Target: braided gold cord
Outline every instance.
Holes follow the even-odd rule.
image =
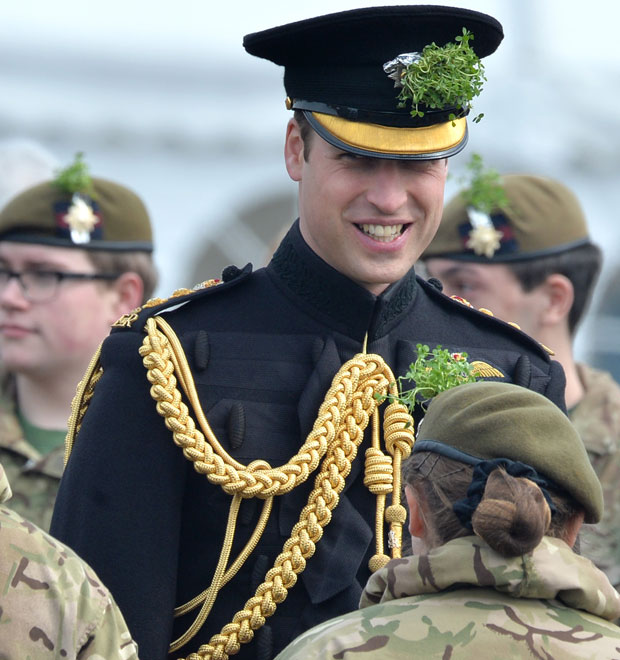
[[[298,453],[285,465],[273,469],[266,461],[255,461],[247,466],[240,466],[220,446],[202,414],[189,367],[174,332],[162,318],[147,320],[147,335],[140,350],[158,412],[172,432],[174,440],[199,473],[231,495],[266,498],[286,493],[305,480],[322,462],[307,503],[283,548],[255,594],[222,630],[186,660],[225,660],[253,639],[254,633],[287,597],[288,591],[297,582],[297,575],[303,571],[336,507],[370,419],[374,414],[381,398],[388,393],[397,394],[394,375],[379,355],[359,354],[343,365],[334,378],[322,404],[312,430]],[[413,421],[403,405],[396,403],[386,407],[384,434],[390,429],[389,452],[399,456],[407,456],[413,444]],[[382,459],[381,475],[375,488],[380,489],[383,500],[392,487],[386,483],[392,481],[386,462]],[[177,387],[175,372],[200,422],[201,430],[197,429]],[[393,492],[393,504],[388,510],[399,507],[400,493]],[[392,529],[398,526],[398,519],[391,522]],[[374,434],[378,437],[378,417]]]
[[[284,466],[273,468],[265,461],[257,460],[245,466],[237,462],[224,451],[209,426],[202,412],[189,367],[181,349],[175,352],[175,358],[183,375],[182,385],[198,417],[202,417],[201,424],[203,431],[197,428],[178,389],[169,337],[175,335],[167,323],[158,317],[156,322],[152,317],[147,320],[147,333],[140,351],[151,387],[151,395],[156,402],[157,412],[164,418],[166,426],[172,431],[174,441],[193,464],[196,471],[204,475],[213,483],[220,486],[229,496],[239,492],[243,497],[265,498],[286,493],[305,481],[316,468],[335,434],[329,411],[324,412],[320,427],[311,433],[296,455]],[[166,336],[156,328],[158,323],[166,332]]]
[[[71,406],[71,413],[68,422],[68,430],[65,442],[64,464],[66,465],[74,445],[75,439],[81,427],[82,421],[87,409],[94,394],[94,389],[103,374],[103,370],[100,365],[101,343],[93,355],[83,378],[78,384]]]

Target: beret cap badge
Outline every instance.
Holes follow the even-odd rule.
[[[77,244],[89,243],[92,231],[93,231],[99,220],[92,207],[92,201],[85,196],[76,192],[72,197],[71,205],[64,216],[64,220],[69,227],[72,241]]]
[[[478,211],[472,207],[468,207],[467,212],[472,228],[469,232],[469,236],[465,244],[466,247],[472,250],[478,255],[483,255],[488,258],[492,258],[494,254],[500,247],[503,233],[496,229],[489,214]]]
[[[82,245],[90,242],[94,232],[101,226],[101,217],[95,199],[96,195],[87,164],[83,161],[83,152],[78,152],[73,163],[59,172],[53,184],[64,193],[72,195],[69,204],[65,202],[59,202],[55,204],[55,210],[58,221],[59,230],[68,230],[71,241],[75,244]]]
[[[466,204],[466,213],[470,226],[464,246],[478,255],[491,259],[502,246],[502,241],[506,238],[504,232],[498,229],[491,216],[494,209],[506,209],[509,205],[500,175],[495,169],[486,167],[482,158],[479,154],[473,153],[467,165],[471,180],[469,189],[462,191],[461,194]]]

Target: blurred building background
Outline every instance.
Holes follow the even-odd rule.
[[[402,4],[345,0],[316,0],[308,5],[280,1],[207,3],[202,0],[180,0],[166,5],[138,0],[111,0],[95,5],[74,0],[22,0],[3,4],[0,23],[0,138],[26,137],[38,141],[64,163],[83,150],[94,174],[128,184],[145,199],[153,217],[157,242],[156,258],[162,274],[158,295],[219,275],[225,264],[262,266],[283,226],[295,217],[295,186],[287,177],[281,153],[287,118],[280,68],[247,55],[241,45],[243,34],[317,14],[375,4]],[[587,5],[559,0],[455,0],[436,4],[454,4],[491,13],[503,23],[506,37],[498,52],[485,61],[488,83],[474,110],[486,114],[481,123],[471,127],[470,148],[453,159],[447,194],[451,196],[472,150],[481,154],[486,162],[502,172],[534,172],[560,179],[575,190],[585,207],[594,238],[605,249],[606,263],[594,308],[604,308],[604,314],[592,314],[579,333],[578,354],[606,364],[617,359],[620,378],[620,294],[616,290],[620,225],[616,218],[620,208],[620,57],[616,35],[620,6],[612,0],[591,0]]]

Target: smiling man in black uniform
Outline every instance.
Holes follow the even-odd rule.
[[[286,131],[285,160],[290,177],[299,183],[299,216],[265,269],[227,268],[220,283],[209,281],[198,291],[179,292],[168,301],[155,301],[118,321],[78,391],[68,441],[73,445],[55,511],[52,532],[74,547],[97,571],[117,600],[145,659],[164,659],[172,642],[173,657],[210,658],[273,658],[291,639],[316,623],[355,608],[370,570],[388,560],[383,551],[384,534],[398,557],[398,525],[403,521],[397,486],[390,507],[382,499],[398,482],[398,441],[384,443],[382,430],[369,421],[384,383],[406,372],[419,342],[467,353],[483,375],[529,387],[564,407],[564,372],[535,341],[509,325],[443,295],[436,287],[416,277],[412,265],[432,238],[440,222],[448,157],[464,148],[467,138],[466,110],[453,106],[412,117],[411,107],[397,108],[399,90],[383,65],[399,56],[405,70],[428,43],[445,46],[467,29],[475,35],[471,45],[480,58],[494,52],[503,36],[500,24],[484,14],[446,7],[403,6],[356,10],[305,21],[246,36],[246,50],[284,66],[288,106],[296,112]],[[391,368],[383,385],[363,380],[382,361]],[[353,402],[344,424],[338,411],[341,401]],[[406,421],[396,426],[407,436]],[[387,476],[377,479],[377,465]]]

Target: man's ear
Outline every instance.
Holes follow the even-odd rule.
[[[304,143],[301,134],[300,127],[295,119],[290,119],[287,125],[284,154],[285,156],[285,163],[287,171],[292,180],[297,182],[301,181],[304,161]]]
[[[116,318],[130,312],[142,304],[144,292],[144,285],[142,279],[137,273],[129,271],[121,274],[112,284],[116,294],[115,313],[117,314]]]
[[[409,531],[412,536],[423,539],[426,535],[426,526],[422,514],[419,502],[412,487],[408,485],[405,488],[405,492],[409,513]]]
[[[564,275],[557,273],[553,273],[547,277],[545,281],[541,286],[544,290],[547,300],[542,321],[542,325],[556,325],[567,320],[574,301],[574,288],[570,280]]]
[[[584,520],[584,512],[581,511],[570,518],[566,524],[561,538],[572,548],[574,547],[579,532]]]

